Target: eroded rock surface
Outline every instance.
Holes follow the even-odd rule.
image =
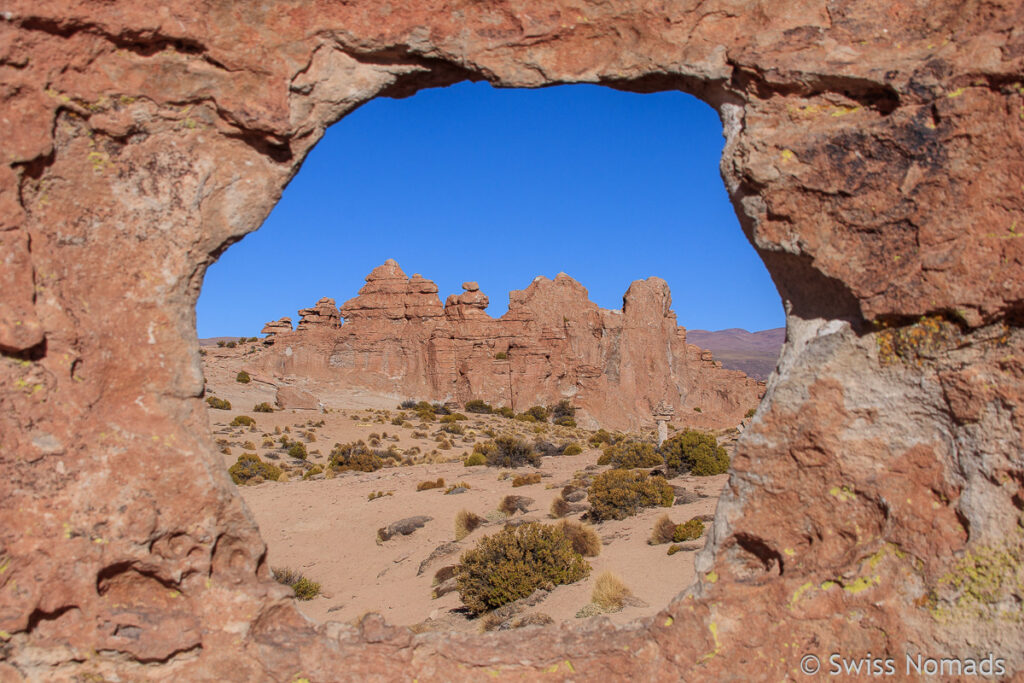
[[[1024,238],[1024,128],[1024,7],[1018,2],[793,1],[672,3],[452,2],[239,3],[213,0],[166,3],[9,0],[0,12],[0,117],[4,131],[0,189],[0,677],[33,679],[332,680],[478,680],[486,674],[580,680],[794,678],[800,654],[1003,656],[1010,674],[1024,671],[1020,578],[1024,432]],[[684,90],[717,107],[727,136],[721,171],[743,229],[770,271],[788,310],[788,341],[764,402],[736,448],[731,482],[697,563],[701,580],[655,619],[628,630],[595,623],[579,629],[546,628],[479,636],[414,635],[369,615],[357,625],[311,626],[269,576],[259,533],[215,456],[202,403],[193,309],[205,269],[223,249],[259,226],[324,128],[375,96],[401,96],[470,78],[514,88],[586,81],[637,91]],[[430,302],[386,313],[398,318],[442,316],[444,309]]]
[[[300,328],[293,333],[275,331],[273,352],[261,357],[261,368],[279,376],[295,376],[323,387],[358,387],[395,397],[462,403],[475,399],[523,410],[535,404],[550,405],[567,398],[578,408],[577,421],[582,425],[624,429],[652,426],[652,408],[665,399],[678,408],[679,424],[717,429],[738,424],[764,393],[764,385],[736,371],[723,370],[711,354],[685,342],[685,330],[677,325],[667,284],[658,277],[633,283],[625,294],[623,311],[603,310],[589,300],[585,287],[563,273],[552,280],[538,276],[526,290],[510,292],[510,310],[498,320],[485,312],[488,299],[474,282],[465,282],[463,294],[449,296],[442,311],[436,285],[418,275],[408,278],[394,260],[371,271],[359,295],[341,306],[346,323]]]

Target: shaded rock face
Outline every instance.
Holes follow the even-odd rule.
[[[801,652],[903,657],[907,651],[968,658],[995,652],[1010,673],[1023,671],[1020,579],[1024,412],[1024,238],[1024,139],[1020,123],[1024,45],[1020,2],[791,2],[670,4],[631,0],[619,3],[519,2],[381,3],[85,2],[7,1],[0,16],[0,120],[5,128],[0,178],[0,466],[0,673],[5,680],[54,678],[289,680],[383,679],[478,680],[486,674],[604,680],[610,675],[643,679],[787,678]],[[538,629],[481,636],[415,635],[371,615],[357,626],[309,624],[269,576],[263,541],[215,455],[204,407],[193,310],[205,268],[223,249],[259,226],[324,128],[377,95],[401,96],[468,78],[513,88],[588,81],[637,91],[684,90],[717,108],[727,136],[721,170],[743,230],[767,266],[787,308],[787,341],[759,412],[736,445],[731,479],[697,563],[699,581],[659,616],[636,628]],[[444,310],[432,303],[400,315],[441,316]]]
[[[651,412],[660,401],[667,400],[681,413],[679,424],[710,428],[736,426],[763,395],[764,385],[734,371],[724,370],[701,349],[685,343],[685,331],[677,326],[667,283],[657,277],[633,283],[625,295],[623,312],[601,309],[588,299],[586,288],[562,273],[553,280],[538,276],[525,291],[511,291],[509,312],[497,320],[484,311],[489,299],[474,282],[464,283],[464,293],[448,297],[442,316],[420,314],[440,310],[435,284],[418,276],[408,279],[393,260],[371,272],[359,296],[347,302],[341,311],[352,314],[342,326],[318,331],[303,330],[275,335],[275,353],[263,356],[261,369],[274,375],[297,376],[323,387],[358,387],[393,395],[397,399],[409,397],[462,404],[474,398],[522,411],[532,405],[550,405],[567,398],[577,406],[579,423],[618,429],[652,426]]]

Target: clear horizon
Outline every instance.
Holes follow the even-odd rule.
[[[679,324],[689,329],[717,330],[735,328],[756,331],[784,326],[782,303],[762,262],[741,231],[718,170],[723,141],[719,119],[711,107],[681,92],[642,95],[583,85],[530,90],[498,90],[486,84],[464,84],[423,91],[407,100],[375,99],[328,129],[261,228],[233,246],[208,270],[197,306],[198,337],[256,336],[265,322],[287,316],[297,323],[297,311],[329,296],[339,304],[355,296],[367,273],[392,257],[409,276],[416,272],[438,284],[440,301],[461,292],[462,281],[476,281],[491,300],[487,313],[498,318],[507,310],[508,291],[526,288],[535,277],[567,273],[587,289],[591,300],[603,308],[618,309],[630,282],[657,275],[669,283]]]

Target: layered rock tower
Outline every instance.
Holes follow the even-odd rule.
[[[565,398],[576,404],[582,422],[614,428],[637,428],[650,425],[652,409],[665,399],[675,408],[682,424],[707,427],[736,425],[763,394],[764,385],[738,371],[724,370],[709,352],[689,343],[672,310],[668,284],[656,277],[632,283],[624,297],[622,311],[602,309],[589,300],[586,288],[562,272],[552,280],[539,276],[524,290],[511,292],[508,313],[496,319],[485,312],[489,300],[474,281],[463,283],[463,294],[449,296],[442,307],[436,284],[415,273],[410,279],[393,259],[371,271],[357,296],[335,309],[333,299],[321,299],[314,308],[298,311],[302,317],[296,331],[286,331],[269,322],[265,330],[273,333],[274,350],[262,358],[262,369],[273,374],[308,378],[325,393],[339,387],[357,387],[402,398],[412,397],[461,403],[475,398],[520,410],[535,404],[549,404]]]

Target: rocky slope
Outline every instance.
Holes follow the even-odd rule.
[[[296,331],[277,320],[263,328],[273,348],[252,361],[255,372],[302,382],[312,391],[325,395],[343,384],[399,399],[407,397],[463,403],[474,398],[520,410],[569,398],[577,408],[581,424],[627,429],[650,425],[652,409],[663,399],[675,407],[677,423],[715,429],[737,424],[763,395],[765,385],[737,371],[724,370],[709,352],[686,342],[686,331],[677,324],[667,283],[657,277],[631,283],[620,311],[602,309],[589,300],[586,288],[562,273],[553,280],[539,276],[524,290],[511,292],[508,312],[497,320],[486,313],[488,298],[473,282],[463,283],[464,293],[450,296],[442,307],[436,284],[415,273],[410,279],[394,260],[390,260],[371,271],[358,295],[337,308],[333,299],[322,298],[314,307],[302,310]]]
[[[712,352],[715,359],[722,362],[723,367],[740,371],[757,380],[766,381],[777,363],[785,338],[785,328],[776,328],[754,332],[750,332],[744,329],[731,328],[717,331],[695,330],[688,330],[688,340],[693,343]]]

